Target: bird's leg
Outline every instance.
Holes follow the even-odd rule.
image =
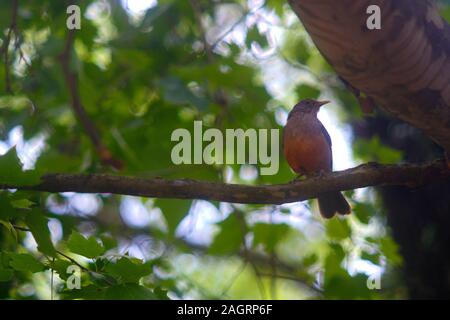
[[[319,171],[314,174],[315,179],[316,178],[324,178],[327,174],[328,173],[324,170],[321,170]]]

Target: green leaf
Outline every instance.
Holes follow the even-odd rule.
[[[10,259],[9,265],[14,269],[18,271],[25,272],[29,272],[27,271],[34,273],[42,271],[45,269],[45,266],[34,258],[33,256],[29,254],[15,253],[8,253],[8,255]]]
[[[67,273],[67,268],[72,265],[73,265],[73,263],[69,261],[61,259],[54,259],[56,260],[50,262],[48,266],[52,269],[57,273],[58,273],[59,277],[64,280],[67,280],[68,278],[71,274],[69,273]]]
[[[105,299],[110,300],[155,300],[156,298],[152,291],[145,287],[135,284],[121,284],[119,285],[112,286],[106,289],[105,294]]]
[[[266,5],[269,8],[273,9],[277,15],[281,17],[283,14],[283,7],[285,3],[283,1],[277,0],[267,0]]]
[[[324,265],[325,271],[325,280],[337,276],[344,276],[348,274],[341,266],[342,262],[346,255],[344,250],[342,246],[336,243],[332,243],[330,246],[330,250],[327,255],[325,261]]]
[[[351,233],[351,229],[349,225],[348,224],[347,220],[343,220],[336,218],[332,219],[331,219],[326,222],[326,229],[327,235],[330,239],[335,240],[342,240],[347,239],[350,237]]]
[[[398,163],[402,158],[402,152],[394,149],[385,145],[381,142],[379,137],[375,136],[369,140],[365,139],[358,139],[354,142],[353,147],[354,151],[362,160],[367,161],[375,161],[383,163]]]
[[[103,245],[105,249],[106,250],[110,250],[117,247],[117,239],[112,237],[113,236],[107,235],[101,235],[100,238]]]
[[[40,182],[40,174],[36,171],[22,171],[22,166],[20,161],[17,155],[15,146],[7,151],[7,153],[0,157],[0,184],[15,186],[28,185],[34,185]]]
[[[442,17],[449,23],[450,23],[450,7],[443,6],[443,7],[440,12]]]
[[[170,300],[170,298],[168,296],[168,292],[170,291],[161,288],[159,287],[155,287],[153,290],[153,294],[154,294],[157,300]]]
[[[223,255],[232,253],[237,252],[240,248],[243,242],[244,235],[243,228],[240,222],[237,218],[235,213],[231,213],[227,218],[218,224],[220,227],[220,231],[215,237],[208,251],[212,254]]]
[[[164,18],[163,14],[174,4],[171,3],[160,3],[158,5],[147,10],[141,23],[140,28],[145,30],[153,26],[154,22],[161,17]]]
[[[249,49],[254,42],[255,42],[262,48],[264,48],[268,46],[268,44],[267,37],[259,32],[257,25],[255,24],[254,26],[250,28],[247,32],[246,41],[246,45]]]
[[[355,203],[352,207],[352,211],[353,211],[355,215],[361,223],[368,224],[370,220],[375,214],[376,213],[374,208],[372,204],[364,203]]]
[[[341,273],[325,280],[324,289],[325,297],[329,299],[369,299],[373,295],[372,291],[367,288],[367,276],[363,274],[358,274],[352,277],[346,273]]]
[[[0,97],[0,109],[5,108],[9,108],[13,109],[17,111],[27,108],[31,110],[33,109],[33,104],[29,98],[23,95],[6,95]]]
[[[121,281],[127,283],[138,283],[141,278],[152,273],[152,262],[143,263],[138,259],[134,259],[123,257],[115,263],[111,263],[106,266],[106,271],[113,276],[117,278]]]
[[[8,281],[12,278],[13,274],[13,270],[8,267],[9,265],[9,263],[7,263],[9,259],[6,255],[1,252],[0,253],[0,282]]]
[[[302,265],[305,267],[309,267],[315,264],[318,260],[318,256],[314,253],[313,253],[304,257],[302,261]]]
[[[181,221],[188,213],[192,203],[192,200],[185,200],[163,199],[155,199],[155,206],[160,208],[166,220],[168,227],[170,235],[173,235],[178,225]]]
[[[16,242],[18,241],[18,236],[16,228],[8,221],[0,220],[0,225],[3,225],[13,236]]]
[[[0,266],[0,282],[5,282],[11,280],[13,276],[13,270],[7,269],[4,268]]]
[[[285,56],[288,61],[294,61],[299,64],[307,67],[307,63],[311,56],[313,51],[305,36],[302,35],[298,32],[291,32],[286,34],[286,40],[283,45],[282,52],[283,56]]]
[[[7,192],[0,192],[0,219],[7,220],[14,219],[12,218],[17,218],[19,214],[18,210],[12,206],[10,197],[9,196]]]
[[[277,224],[257,223],[252,228],[254,236],[253,241],[253,246],[255,247],[260,244],[269,252],[273,251],[280,240],[285,236],[286,236],[289,230],[289,226],[286,224]]]
[[[312,99],[316,99],[318,98],[320,94],[320,90],[316,88],[306,84],[301,84],[303,85],[299,85],[296,89],[298,100],[301,100],[309,98]]]
[[[105,288],[102,288],[95,285],[90,284],[86,286],[82,286],[81,289],[71,290],[67,289],[61,292],[61,297],[64,299],[72,299],[70,300],[76,299],[99,300],[101,300],[105,298]]]
[[[176,105],[184,105],[186,104],[194,106],[201,110],[205,110],[209,102],[203,97],[195,95],[191,92],[188,88],[180,79],[173,77],[168,77],[159,81],[159,85],[163,91],[164,99],[169,102]]]
[[[25,218],[25,222],[28,226],[38,246],[37,249],[41,252],[47,255],[54,257],[56,256],[56,251],[51,240],[50,232],[48,226],[48,220],[37,207],[30,211],[32,212],[27,212]]]
[[[97,257],[101,255],[105,252],[105,248],[100,244],[98,243],[96,239],[92,236],[87,239],[84,236],[77,232],[72,232],[72,233],[68,240],[67,244],[69,249],[74,253],[84,256],[88,258],[93,258]]]
[[[381,239],[380,240],[380,249],[384,256],[390,261],[392,265],[396,266],[401,265],[403,261],[401,256],[400,256],[398,252],[399,248],[398,244],[390,237],[385,237]]]
[[[361,254],[361,259],[369,261],[376,265],[378,265],[380,262],[380,255],[377,253],[371,253],[364,251]]]
[[[35,203],[27,199],[19,199],[17,200],[13,200],[12,199],[11,204],[14,208],[23,209],[30,209]]]

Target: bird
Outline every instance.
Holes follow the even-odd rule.
[[[312,99],[305,99],[296,104],[290,112],[288,116],[287,122],[283,130],[283,153],[291,169],[301,176],[311,177],[320,175],[331,172],[333,163],[332,154],[332,141],[326,129],[317,117],[318,112],[322,106],[329,103],[331,101],[319,101]],[[332,218],[337,213],[343,215],[351,214],[351,208],[348,202],[340,192],[330,192],[321,194],[317,198],[321,216],[327,219]]]

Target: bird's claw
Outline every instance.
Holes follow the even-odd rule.
[[[323,170],[321,170],[317,172],[314,176],[316,178],[320,178],[320,179],[325,177],[327,174],[328,173]]]

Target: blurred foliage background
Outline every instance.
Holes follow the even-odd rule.
[[[68,40],[66,1],[18,1],[16,24],[12,24],[16,0],[1,1],[0,19],[1,53],[0,84],[0,174],[3,183],[31,182],[44,172],[111,173],[144,177],[185,178],[223,182],[252,184],[289,182],[295,176],[281,155],[280,171],[274,176],[261,176],[256,165],[173,165],[170,156],[174,143],[169,138],[175,128],[193,129],[193,120],[202,120],[205,128],[282,128],[291,107],[302,98],[328,98],[334,103],[319,115],[332,136],[335,169],[343,169],[368,161],[387,163],[417,162],[442,156],[442,151],[417,130],[378,110],[371,116],[364,116],[357,101],[321,56],[286,1],[276,0],[117,0],[77,1],[82,13],[81,30],[76,31],[70,54],[70,67],[77,79],[79,97],[89,117],[98,129],[104,146],[125,165],[119,172],[102,163],[99,154],[72,110],[70,93],[60,59]],[[316,201],[277,206],[237,205],[194,200],[160,200],[105,194],[43,193],[10,190],[0,192],[0,299],[104,299],[174,299],[372,299],[449,298],[450,292],[449,186],[439,185],[413,190],[402,187],[360,189],[346,193],[354,212],[349,218],[324,221],[318,214]],[[67,267],[74,264],[81,268],[81,289],[69,290]],[[450,3],[441,1],[442,14],[450,21]],[[367,285],[369,278],[382,286],[372,291]]]

